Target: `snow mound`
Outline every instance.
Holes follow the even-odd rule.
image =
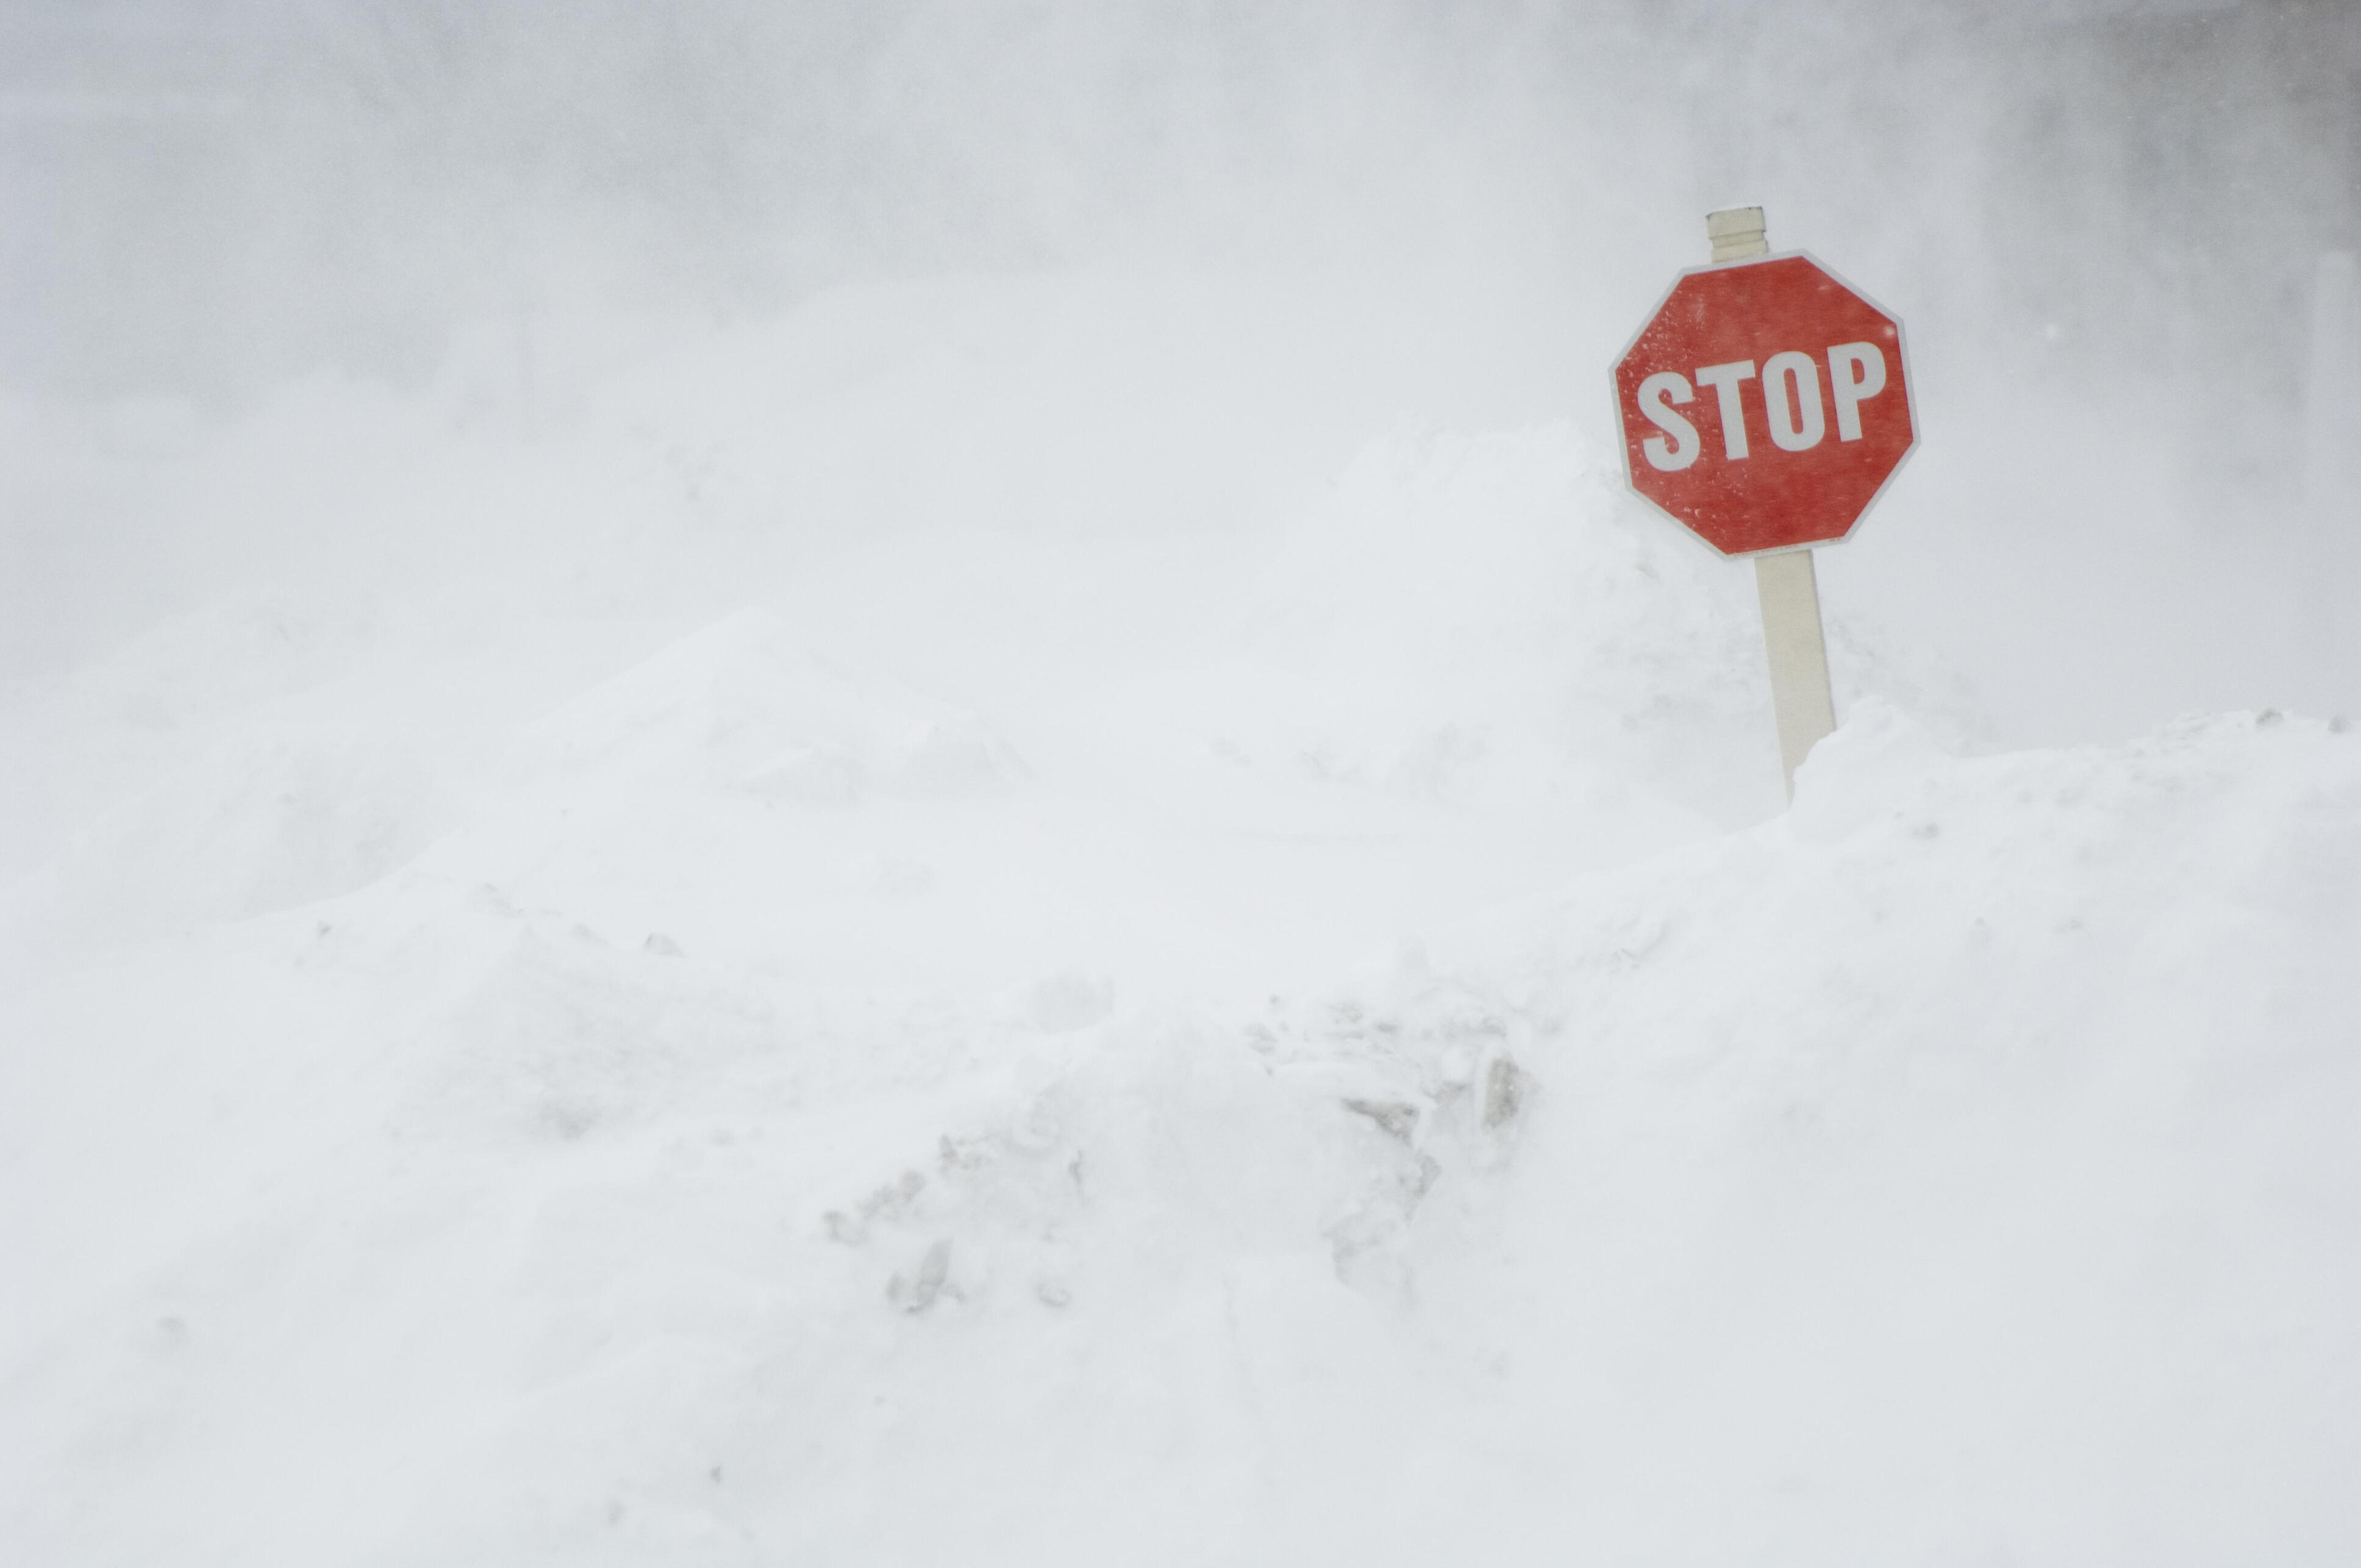
[[[1701,825],[1665,823],[1667,799],[1723,826],[1756,819],[1777,806],[1778,776],[1763,761],[1772,735],[1752,571],[1719,559],[1636,502],[1569,424],[1467,435],[1406,425],[1367,446],[1340,473],[1326,501],[1294,525],[1265,571],[1235,638],[1234,678],[1203,710],[1217,753],[1243,765],[1429,800],[1489,807],[1550,806],[1622,825],[1642,844],[1668,844]],[[1955,732],[1968,727],[1944,682],[1914,675],[1874,631],[1840,624],[1834,638],[1848,687],[1895,694]]]
[[[2347,1460],[2361,1448],[2361,1274],[2347,1241],[2361,1171],[2348,1132],[2361,1092],[2361,738],[2276,713],[2193,720],[2128,747],[1959,759],[1892,708],[1869,702],[1805,769],[1794,814],[1438,931],[1362,974],[1235,1009],[1124,1011],[1085,977],[1049,983],[1039,1017],[824,994],[412,872],[332,904],[141,959],[151,986],[86,972],[12,999],[10,1035],[47,1047],[0,1058],[0,1138],[19,1190],[85,1192],[76,1224],[20,1207],[0,1245],[44,1266],[15,1305],[0,1442],[25,1482],[0,1523],[11,1558],[159,1552],[262,1562],[1019,1561],[1049,1563],[1652,1560],[1673,1563],[2334,1561],[2361,1547]],[[737,663],[697,639],[546,733],[596,767],[670,766],[674,745],[630,699],[641,680],[677,694]],[[161,1153],[203,1176],[159,1201],[126,1177]],[[192,1094],[190,1038],[233,1094]],[[721,698],[679,720],[710,735]],[[174,1034],[142,1025],[170,995]]]
[[[335,679],[352,668],[370,630],[371,607],[360,600],[249,594],[218,601],[169,620],[45,689],[0,705],[0,753],[39,762],[0,774],[0,875],[22,872],[60,850],[69,832],[156,784],[160,775],[188,765],[221,742],[221,729]]]
[[[456,822],[456,813],[427,766],[397,740],[368,732],[309,724],[253,727],[173,769],[145,790],[72,830],[56,855],[0,894],[0,935],[20,956],[128,945],[198,926],[232,922],[352,891],[408,862]]]
[[[975,715],[875,679],[858,678],[798,645],[790,628],[767,612],[749,609],[705,628],[526,728],[517,741],[510,773],[519,787],[592,788],[666,785],[738,792],[779,803],[843,806],[873,795],[928,797],[991,793],[1023,782],[1027,771],[1008,745]]]
[[[2361,1177],[2347,1129],[2361,1096],[2352,1024],[2361,1002],[2361,740],[2274,713],[2192,721],[2135,746],[1961,761],[1873,702],[1809,767],[1795,817],[1605,877],[1435,940],[1356,981],[1165,1053],[1135,1027],[945,1136],[939,1174],[915,1157],[850,1245],[877,1247],[887,1307],[961,1320],[924,1351],[897,1343],[844,1391],[884,1385],[905,1409],[989,1410],[1028,1446],[986,1457],[943,1426],[903,1424],[827,1468],[842,1541],[995,1529],[1043,1561],[1087,1561],[1135,1505],[1154,1519],[1170,1494],[1129,1463],[1149,1452],[1201,1482],[1211,1505],[1146,1561],[1291,1561],[1324,1548],[1408,1563],[1454,1544],[1516,1562],[1650,1552],[1665,1563],[2323,1560],[2361,1541],[2339,1460],[2361,1450],[2361,1273],[2344,1237]],[[919,1529],[839,1488],[887,1474],[961,1521]],[[994,1369],[1031,1354],[1093,1367],[1089,1386]],[[1068,1464],[1120,1487],[1120,1506],[1069,1494]],[[1038,1527],[1007,1520],[986,1497],[1051,1498]]]

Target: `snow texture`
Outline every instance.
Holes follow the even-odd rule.
[[[1231,468],[1139,500],[1193,515],[1251,490],[1284,521],[1197,532],[1021,520],[1043,479],[994,396],[1077,399],[1053,323],[1127,318],[1088,290],[822,299],[775,329],[645,363],[531,448],[483,444],[474,392],[384,416],[358,392],[154,439],[204,507],[340,492],[291,451],[421,443],[362,502],[482,545],[449,561],[223,593],[7,701],[11,798],[0,935],[0,1561],[26,1563],[1161,1563],[2170,1564],[2346,1562],[2361,1552],[2361,735],[2276,710],[2193,718],[2125,744],[1984,752],[1971,697],[1905,642],[1841,619],[1834,639],[1845,718],[1781,814],[1749,581],[1638,507],[1570,426],[1467,433],[1382,423],[1320,484]],[[1058,414],[1104,477],[1153,468],[1138,404]],[[570,512],[511,514],[547,475]]]

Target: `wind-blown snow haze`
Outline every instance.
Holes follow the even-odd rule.
[[[0,1562],[52,1564],[615,1563],[2190,1564],[2343,1562],[2361,1553],[2361,14],[2334,0],[1187,3],[1177,0],[16,0],[0,21]],[[1784,794],[1754,582],[1629,489],[1609,371],[1680,270],[1707,263],[1706,213],[1746,204],[1906,324],[1917,450],[1852,538],[1815,554],[1839,722]]]

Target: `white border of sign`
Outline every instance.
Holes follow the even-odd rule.
[[[1851,541],[1903,468],[1924,444],[1924,430],[1918,403],[1916,378],[1909,357],[1907,331],[1898,314],[1808,250],[1799,248],[1737,260],[1683,269],[1645,314],[1642,325],[1611,360],[1607,370],[1615,438],[1630,492],[1672,521],[1679,531],[1717,560],[1741,560],[1828,547]],[[1618,371],[1685,279],[1700,274],[1722,272],[1797,258],[1806,260],[1869,304],[1895,326],[1905,383],[1911,390],[1912,442],[1864,504],[1846,532],[1835,538],[1741,553],[1724,553],[1637,487],[1632,468],[1631,445],[1626,438]]]

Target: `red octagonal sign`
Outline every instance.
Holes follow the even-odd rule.
[[[1789,254],[1689,270],[1682,275],[1614,368],[1628,471],[1633,488],[1728,556],[1804,548],[1845,538],[1913,446],[1915,433],[1899,323],[1806,254]]]

